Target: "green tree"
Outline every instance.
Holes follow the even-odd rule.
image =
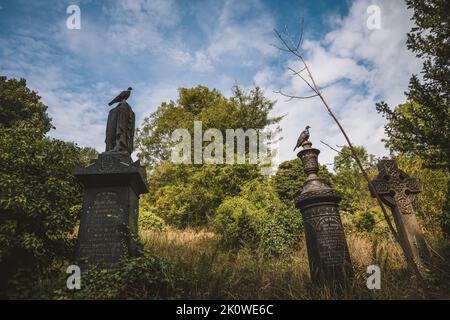
[[[450,150],[449,146],[450,136],[450,110],[449,106],[450,78],[450,29],[449,2],[444,0],[406,0],[409,9],[413,9],[413,18],[415,25],[408,34],[407,47],[423,60],[422,81],[416,75],[412,75],[407,93],[408,102],[392,110],[384,103],[377,104],[377,108],[387,119],[386,131],[388,135],[387,143],[390,148],[409,154],[415,154],[428,161],[426,165],[449,169]]]
[[[292,160],[284,161],[279,165],[274,177],[275,189],[282,200],[286,202],[290,202],[294,201],[296,194],[302,191],[304,182],[306,178],[301,161],[300,159],[294,159]],[[325,179],[328,184],[332,185],[332,174],[328,170],[325,165],[320,165],[318,173],[320,177]]]
[[[8,79],[4,76],[0,76],[0,127],[7,128],[22,126],[27,126],[34,129],[36,133],[42,136],[51,129],[51,120],[46,113],[47,107],[40,100],[38,93],[27,88],[25,79]]]
[[[345,146],[341,149],[340,153],[335,156],[333,167],[335,173],[333,177],[333,184],[335,189],[341,193],[342,199],[340,203],[340,207],[342,211],[351,214],[351,220],[357,231],[371,231],[374,227],[377,220],[381,220],[380,212],[376,202],[371,196],[367,183],[362,174],[356,162],[352,156],[350,148]],[[363,166],[372,180],[376,174],[374,156],[368,154],[364,147],[356,146],[355,151]]]
[[[385,144],[393,150],[414,156],[418,156],[425,160],[424,165],[428,167],[446,170],[450,173],[450,105],[449,101],[450,83],[450,25],[450,3],[445,0],[406,0],[408,8],[413,10],[413,18],[415,25],[407,35],[407,47],[423,60],[422,79],[415,75],[411,77],[407,93],[407,102],[392,110],[385,102],[377,103],[377,110],[388,120],[385,128],[388,138]],[[444,232],[450,235],[450,181],[447,185],[447,200],[441,216],[441,221]]]
[[[446,195],[446,187],[450,178],[449,173],[445,170],[429,169],[423,164],[426,161],[417,156],[412,156],[401,154],[395,157],[399,167],[409,175],[419,180],[423,187],[423,191],[419,193],[414,204],[416,210],[422,226],[427,232],[434,235],[438,232],[439,225],[442,221],[442,208],[445,204],[447,200]]]
[[[139,158],[150,166],[151,170],[149,175],[150,185],[150,193],[143,197],[153,212],[164,219],[166,223],[182,228],[188,226],[198,226],[206,224],[208,220],[214,216],[216,210],[226,197],[238,195],[243,185],[258,176],[260,167],[256,164],[174,164],[169,161],[172,144],[171,135],[174,130],[182,128],[188,130],[193,137],[193,121],[202,121],[202,127],[204,131],[210,128],[214,128],[220,130],[225,138],[225,129],[263,129],[270,125],[279,123],[280,118],[269,118],[269,112],[273,108],[274,102],[267,100],[260,89],[256,88],[247,94],[238,87],[234,87],[232,97],[226,98],[216,90],[211,90],[202,86],[189,89],[185,88],[179,89],[179,97],[177,102],[162,103],[160,107],[145,120],[137,135]],[[223,140],[224,151],[226,145]],[[204,147],[209,143],[205,142]]]
[[[29,297],[36,280],[51,271],[47,268],[57,260],[70,256],[73,246],[73,231],[77,220],[81,199],[80,188],[72,174],[75,165],[83,162],[80,149],[73,144],[44,137],[51,126],[49,118],[45,111],[47,107],[40,102],[37,94],[27,89],[25,80],[8,80],[4,77],[0,77],[0,108],[2,116],[0,128],[0,286],[0,297]]]
[[[98,156],[98,151],[93,148],[89,147],[85,147],[80,149],[80,158],[81,164],[86,165],[90,164],[92,160],[96,159]]]
[[[138,153],[138,157],[152,168],[158,163],[170,159],[171,148],[175,144],[171,140],[171,134],[176,129],[187,129],[193,137],[194,121],[201,121],[203,130],[214,128],[220,130],[225,138],[225,129],[263,129],[270,125],[276,125],[282,117],[269,117],[269,113],[273,108],[275,102],[269,100],[265,98],[262,91],[257,87],[248,94],[238,87],[233,87],[232,97],[226,98],[216,89],[211,90],[201,85],[193,88],[179,88],[179,97],[176,102],[162,103],[157,110],[144,119],[142,127],[138,129],[136,138]]]

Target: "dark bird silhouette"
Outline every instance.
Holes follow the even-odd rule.
[[[111,106],[112,104],[124,101],[126,101],[130,96],[132,88],[130,86],[128,89],[123,91],[110,102],[109,103],[108,105]]]
[[[297,141],[295,148],[294,147],[293,151],[301,146],[304,142],[308,140],[310,136],[309,131],[310,126],[306,126],[304,131],[302,131]]]

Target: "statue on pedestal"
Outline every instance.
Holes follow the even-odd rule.
[[[108,104],[119,104],[109,112],[106,130],[106,152],[102,153],[86,167],[78,166],[75,170],[75,175],[84,186],[83,204],[78,235],[76,255],[79,265],[83,266],[83,270],[93,267],[112,269],[116,267],[124,257],[132,256],[138,252],[138,247],[136,241],[138,233],[139,199],[141,194],[148,192],[148,185],[145,168],[141,166],[139,161],[133,161],[131,155],[133,151],[133,142],[135,126],[135,115],[126,99],[130,96],[131,88],[121,93]]]
[[[135,127],[135,115],[129,104],[126,101],[130,96],[132,88],[130,86],[128,89],[123,91],[108,104],[111,105],[115,103],[119,103],[116,107],[110,110],[108,117],[106,131],[106,152],[110,151],[125,152],[132,153]]]

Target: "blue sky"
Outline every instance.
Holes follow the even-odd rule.
[[[56,128],[50,133],[51,137],[74,141],[83,146],[90,146],[102,151],[104,147],[104,130],[108,111],[107,102],[119,92],[129,86],[134,88],[130,103],[137,113],[138,124],[161,103],[177,97],[177,88],[194,86],[201,84],[218,89],[229,96],[231,87],[236,83],[247,89],[260,85],[270,99],[277,100],[273,115],[287,114],[281,124],[283,138],[279,147],[280,160],[292,159],[295,155],[291,151],[299,132],[307,124],[311,125],[313,142],[322,150],[321,162],[330,163],[335,153],[319,143],[321,139],[332,145],[343,144],[343,139],[317,99],[287,102],[272,91],[280,89],[295,94],[307,93],[307,88],[287,73],[287,65],[296,65],[293,59],[279,52],[269,44],[277,42],[272,30],[286,25],[295,32],[301,17],[305,18],[304,52],[325,96],[348,130],[354,143],[363,145],[376,156],[385,154],[382,141],[384,120],[375,112],[374,104],[382,98],[393,105],[402,103],[410,74],[420,71],[420,61],[405,49],[406,32],[411,28],[410,14],[401,1],[264,1],[260,0],[222,1],[119,0],[99,1],[52,1],[0,0],[0,74],[10,77],[26,77],[29,86],[41,95]],[[81,30],[69,30],[66,26],[66,7],[76,3],[81,9]],[[369,30],[366,25],[368,15],[366,11],[370,4],[377,4],[381,11],[381,30]]]

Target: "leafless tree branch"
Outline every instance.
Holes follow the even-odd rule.
[[[290,67],[287,68],[292,72],[293,72],[294,75],[296,75],[302,79],[311,89],[312,90],[317,94],[315,95],[318,95],[318,91],[317,93],[316,88],[313,87],[300,73],[301,72],[307,69],[305,68],[303,68],[302,71],[298,72],[293,69]]]
[[[285,93],[280,90],[276,91],[272,91],[275,93],[281,94],[283,96],[289,98],[287,101],[291,101],[293,99],[307,99],[312,98],[317,96],[317,94],[312,95],[308,96],[300,96],[290,95]]]
[[[341,151],[336,149],[327,143],[321,140],[320,141],[320,142],[328,147],[332,150],[340,154],[342,154]]]

